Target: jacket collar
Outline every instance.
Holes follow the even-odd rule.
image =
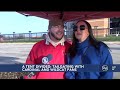
[[[80,43],[81,42],[77,42],[76,47],[77,49],[81,49],[86,47],[89,46],[90,42],[89,44],[89,38],[90,37],[86,38],[86,40]]]

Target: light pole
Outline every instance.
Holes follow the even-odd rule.
[[[15,41],[15,32],[13,32],[13,41]]]
[[[31,31],[29,31],[29,42],[31,38]]]

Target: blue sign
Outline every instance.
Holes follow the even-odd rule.
[[[96,65],[86,64],[82,65],[84,64],[80,65],[58,65],[60,64],[55,65],[45,64],[36,65],[32,65],[28,64],[30,65],[24,64],[0,64],[0,72],[67,72],[65,71],[78,72],[76,71],[81,72],[120,72],[120,64],[106,65]]]

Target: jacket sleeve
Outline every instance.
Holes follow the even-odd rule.
[[[108,65],[112,65],[113,63],[112,57],[110,52],[106,46],[102,46],[101,49],[102,50],[101,53],[101,64],[104,65],[104,64]],[[112,79],[113,77],[113,72],[100,72],[100,77],[98,78],[103,79]]]
[[[66,71],[65,74],[65,78],[68,79],[75,79],[75,72]],[[65,63],[69,65],[70,63],[70,57],[68,53],[67,56],[67,63]]]
[[[33,46],[29,54],[28,55],[27,60],[26,58],[26,63],[24,64],[35,64],[35,47]]]
[[[35,54],[34,50],[35,52],[35,47],[33,46],[26,60],[26,63],[24,64],[36,64],[35,61]],[[37,75],[35,74],[33,75],[29,78],[29,75],[27,75],[23,76],[24,79],[36,79]],[[31,71],[31,73],[32,73],[32,72]]]

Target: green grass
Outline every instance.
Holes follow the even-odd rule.
[[[42,40],[44,39],[29,39],[31,40],[27,39],[16,39],[15,41],[11,40],[12,41],[5,41],[2,43],[32,43],[37,42]]]
[[[27,39],[16,39],[15,41],[11,40],[12,41],[6,41],[2,43],[34,43],[42,40],[44,39],[29,39],[31,40]],[[97,40],[104,41],[120,41],[120,36],[117,36],[119,37],[108,35],[110,36],[104,37],[96,37]]]
[[[102,41],[120,41],[120,36],[116,37],[117,36],[109,36],[105,37],[98,37],[95,39]]]

